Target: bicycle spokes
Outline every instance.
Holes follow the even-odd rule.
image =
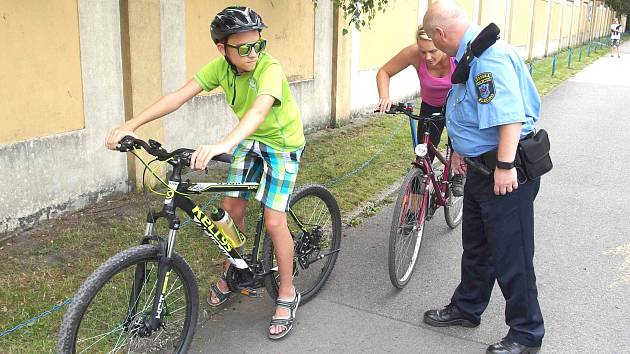
[[[420,169],[414,168],[406,176],[401,189],[394,211],[394,216],[390,233],[389,256],[389,267],[390,279],[395,287],[401,288],[407,283],[414,269],[418,255],[422,239],[427,209],[427,196],[428,192],[425,189],[424,177]]]
[[[142,262],[123,271],[118,273],[106,283],[93,300],[85,314],[77,335],[76,348],[76,353],[109,352],[115,353],[119,351],[142,352],[153,351],[157,348],[171,348],[179,342],[183,324],[186,304],[186,298],[182,288],[182,283],[178,276],[173,272],[165,293],[161,316],[162,320],[160,327],[152,330],[149,325],[154,297],[156,293],[157,275],[157,262]]]

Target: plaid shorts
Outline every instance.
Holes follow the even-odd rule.
[[[299,161],[304,148],[289,152],[277,151],[265,144],[254,140],[244,140],[233,151],[234,160],[230,166],[227,178],[227,183],[260,182],[260,186],[256,192],[255,198],[265,206],[271,209],[284,212],[288,211],[289,200],[294,188],[299,166]],[[225,196],[241,198],[247,200],[251,198],[251,192],[227,192]]]

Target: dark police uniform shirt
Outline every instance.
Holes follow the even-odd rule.
[[[522,123],[521,139],[534,130],[535,124],[539,118],[540,106],[540,98],[525,64],[513,48],[503,41],[499,41],[489,48],[478,58],[472,58],[470,75],[466,83],[454,85],[449,93],[446,110],[447,130],[455,151],[463,157],[476,157],[496,148],[499,142],[498,126],[518,122]],[[456,57],[459,62],[464,54],[468,43],[474,39],[480,31],[479,27],[471,25],[467,30],[460,44]]]

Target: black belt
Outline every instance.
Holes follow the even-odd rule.
[[[477,162],[483,163],[483,157],[481,156],[478,156],[474,157],[469,157],[468,159],[472,161]]]

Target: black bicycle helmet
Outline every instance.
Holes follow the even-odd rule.
[[[211,23],[210,26],[212,40],[216,43],[223,42],[229,35],[252,30],[256,30],[260,31],[267,26],[263,23],[262,19],[255,11],[248,7],[236,6],[230,6],[219,12]]]

